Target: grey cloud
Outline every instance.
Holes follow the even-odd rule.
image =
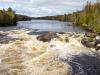
[[[97,0],[0,0],[0,3],[3,3],[7,5],[8,6],[7,4],[11,5],[11,7],[15,9],[17,13],[26,14],[26,15],[35,16],[40,16],[51,15],[62,14],[71,12],[79,10],[81,10],[83,6],[84,6],[87,1],[92,1],[93,2]]]

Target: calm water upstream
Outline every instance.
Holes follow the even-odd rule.
[[[68,22],[64,22],[52,20],[33,20],[29,21],[19,21],[17,26],[19,27],[20,25],[22,27],[35,29],[39,31],[39,32],[42,31],[42,32],[46,31],[57,32],[83,32],[85,31],[81,28],[73,26]]]

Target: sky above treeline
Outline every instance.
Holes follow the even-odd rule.
[[[78,10],[82,10],[82,8],[86,5],[87,1],[91,1],[93,3],[97,1],[98,0],[0,0],[0,9],[4,9],[3,8],[7,9],[9,7],[13,8],[16,12],[16,13],[21,14],[22,14],[35,17],[46,16],[55,15],[59,15],[63,14],[67,13],[65,14],[70,13],[71,13]]]

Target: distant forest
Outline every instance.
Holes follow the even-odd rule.
[[[96,3],[87,2],[86,6],[84,7],[82,11],[73,12],[72,14],[68,14],[60,15],[52,16],[40,17],[37,19],[43,19],[54,20],[67,21],[68,23],[68,21],[73,23],[75,25],[84,27],[84,28],[94,32],[99,32],[100,34],[100,2],[97,1]]]

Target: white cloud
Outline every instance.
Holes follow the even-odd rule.
[[[93,2],[97,0],[0,0],[0,8],[5,7],[3,8],[11,7],[15,9],[17,13],[26,14],[26,15],[35,16],[40,16],[51,15],[62,14],[71,12],[82,9],[83,5],[88,1],[92,1]]]

